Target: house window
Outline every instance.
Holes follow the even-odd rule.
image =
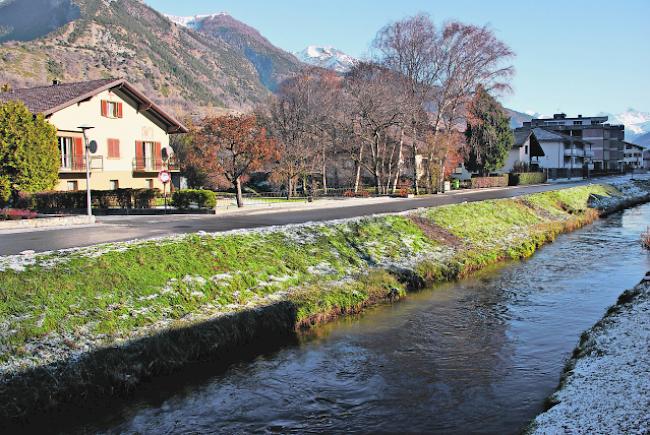
[[[111,190],[115,190],[119,189],[119,180],[110,180],[110,188]]]
[[[528,155],[528,145],[525,145],[525,154]]]
[[[574,120],[573,125],[582,125],[583,123],[583,121],[575,121]]]
[[[122,109],[123,111],[123,106],[121,102],[117,102],[104,100],[101,100],[101,115],[105,117],[112,118],[122,118],[123,116]]]
[[[108,150],[108,156],[106,156],[110,159],[119,159],[120,157],[120,143],[119,139],[109,139],[107,140]]]
[[[58,143],[60,154],[60,168],[71,169],[73,166],[73,137],[63,137],[59,136],[58,139]]]
[[[150,178],[151,179],[146,179],[146,184],[149,189],[153,189],[154,187],[154,180]]]
[[[66,187],[68,191],[77,191],[78,189],[78,182],[74,180],[71,180],[67,181]]]

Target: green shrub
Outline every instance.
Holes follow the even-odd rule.
[[[210,190],[196,189],[184,189],[182,190],[178,190],[173,192],[171,201],[171,205],[180,209],[188,209],[192,204],[196,204],[200,208],[212,208],[216,206],[216,193]]]
[[[114,208],[129,209],[134,208],[149,208],[153,207],[154,200],[160,193],[159,189],[129,189],[101,190],[91,190],[92,207],[102,209]],[[64,192],[56,191],[50,192],[40,192],[32,195],[31,202],[35,208],[42,211],[72,209],[81,209],[86,207],[86,191],[68,191]]]
[[[509,185],[512,186],[523,185],[538,184],[545,183],[547,180],[546,174],[542,172],[526,172],[524,173],[513,173],[509,174]]]

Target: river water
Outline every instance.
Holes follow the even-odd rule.
[[[560,237],[527,261],[505,263],[460,282],[442,285],[409,296],[404,302],[372,308],[359,316],[345,318],[321,327],[294,343],[237,363],[222,371],[203,366],[176,374],[172,380],[154,381],[143,393],[93,421],[66,428],[65,432],[152,433],[225,433],[278,432],[282,433],[399,432],[454,433],[519,433],[542,408],[544,399],[555,390],[563,367],[582,332],[596,322],[622,291],[635,285],[650,268],[650,259],[638,243],[640,233],[650,224],[650,205],[644,205],[604,219],[579,231]]]

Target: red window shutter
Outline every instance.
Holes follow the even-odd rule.
[[[119,139],[108,139],[108,157],[111,158],[119,158],[120,156],[119,143],[120,145]]]
[[[80,137],[73,137],[73,144],[74,148],[73,153],[72,169],[78,169],[83,168],[83,158],[84,152],[83,139]]]
[[[122,118],[123,116],[123,105],[120,101],[118,104],[117,102],[117,118]]]
[[[162,169],[162,162],[161,143],[159,142],[155,142],[154,145],[155,166],[156,169]]]
[[[101,100],[101,116],[106,117],[108,117],[108,101],[104,100]]]
[[[143,145],[143,141],[136,141],[135,144],[136,167],[136,169],[143,169],[144,167]]]

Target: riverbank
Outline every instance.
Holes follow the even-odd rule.
[[[649,348],[650,338],[650,272],[642,282],[632,289],[625,291],[597,324],[582,335],[580,341],[566,367],[558,389],[549,400],[550,409],[536,417],[527,433],[536,434],[577,433],[647,433],[650,429],[650,356]]]
[[[147,377],[170,372],[192,360],[220,358],[237,347],[261,339],[291,334],[295,328],[304,328],[382,300],[395,299],[428,283],[456,278],[501,259],[526,257],[558,234],[579,227],[596,219],[599,213],[588,202],[612,210],[624,204],[647,201],[650,187],[646,181],[627,184],[585,186],[510,199],[486,201],[419,210],[411,213],[222,233],[187,235],[31,255],[0,257],[0,280],[4,297],[0,303],[0,377],[1,417],[26,415],[83,397],[125,394]]]

